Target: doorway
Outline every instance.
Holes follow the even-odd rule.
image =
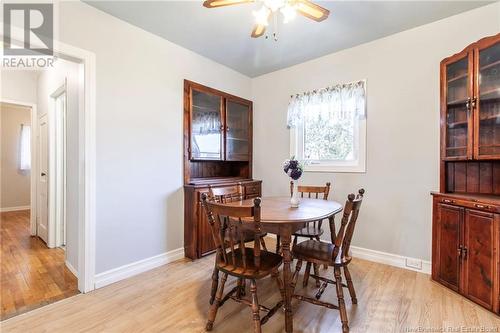
[[[26,220],[26,215],[2,215],[2,235],[11,236],[10,242],[2,242],[2,254],[2,259],[12,254],[11,260],[1,262],[0,281],[9,281],[8,289],[2,285],[1,298],[1,320],[76,294],[82,291],[80,259],[85,257],[81,252],[80,234],[86,231],[81,229],[82,216],[85,206],[81,189],[84,167],[81,162],[82,150],[81,120],[83,73],[83,64],[58,58],[53,68],[38,71],[34,74],[21,71],[8,73],[3,85],[9,85],[9,91],[16,91],[21,95],[34,98],[36,102],[32,109],[32,122],[28,124],[33,131],[31,180],[33,184],[31,195],[34,199],[31,203],[32,221]],[[7,191],[14,192],[17,187],[11,186]]]
[[[78,277],[78,290],[82,292],[88,292],[95,289],[95,232],[96,210],[96,74],[96,54],[60,41],[54,40],[54,61],[61,59],[77,64],[79,98],[73,101],[79,111],[66,118],[67,122],[77,126],[79,131],[67,131],[68,144],[75,144],[75,138],[78,138],[76,150],[72,151],[73,160],[79,167],[78,172],[74,173],[68,164],[66,178],[71,179],[74,190],[67,192],[67,207],[72,207],[66,210],[66,221],[76,221],[71,229],[68,224],[65,229],[66,239],[66,258],[71,257],[75,265],[67,265]],[[22,47],[25,30],[13,26],[11,30],[10,43]],[[34,204],[31,214],[31,234],[35,235],[37,231],[36,218],[38,213]],[[17,91],[2,89],[2,92],[9,91],[10,95],[1,95],[2,100],[22,100],[18,96]],[[19,69],[2,70],[2,82],[4,86],[12,81],[6,74],[10,71],[18,73]],[[34,116],[33,130],[38,129],[38,118]],[[77,250],[73,251],[67,246],[71,243],[77,244]],[[32,166],[38,168],[38,156],[31,161],[37,165]],[[31,198],[31,202],[36,202],[39,198],[35,196]],[[32,186],[36,186],[37,182],[32,182]],[[50,184],[50,169],[48,179]],[[47,237],[50,238],[50,229]],[[69,109],[69,102],[66,108]]]
[[[1,179],[1,189],[0,236],[2,240],[0,252],[1,259],[0,279],[2,283],[1,294],[1,308],[0,319],[3,320],[38,307],[79,293],[77,286],[77,278],[66,265],[66,256],[63,248],[49,248],[47,244],[49,229],[48,216],[49,191],[48,187],[49,143],[48,136],[49,124],[46,116],[42,116],[37,122],[36,105],[22,102],[0,102]],[[31,216],[37,221],[34,233],[32,227]],[[39,176],[37,166],[41,172]]]

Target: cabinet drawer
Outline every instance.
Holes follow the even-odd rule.
[[[245,196],[257,196],[261,194],[261,188],[260,184],[255,184],[255,183],[253,184],[246,184],[245,187]]]
[[[479,201],[471,201],[459,199],[451,198],[440,198],[438,202],[450,205],[455,205],[464,207],[471,208],[484,211],[496,213],[500,213],[500,210],[498,206],[492,205],[488,203],[484,203]]]

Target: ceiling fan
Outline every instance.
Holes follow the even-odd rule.
[[[272,16],[274,19],[275,30],[276,30],[277,21],[277,14],[281,13],[284,19],[284,24],[294,19],[297,13],[318,22],[325,20],[328,16],[330,11],[308,0],[205,0],[202,6],[209,8],[214,8],[247,3],[260,2],[264,5],[257,11],[254,11],[253,14],[256,22],[250,37],[257,38],[264,34]],[[275,40],[277,40],[277,34],[276,31],[273,34]]]

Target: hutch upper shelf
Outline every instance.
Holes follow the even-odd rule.
[[[441,92],[443,97],[441,105],[442,139],[442,156],[444,160],[493,160],[500,159],[500,44],[496,37],[485,39],[473,44],[461,52],[443,60],[441,64]]]

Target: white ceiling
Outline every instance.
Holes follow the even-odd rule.
[[[204,8],[201,1],[86,1],[91,5],[112,15],[236,70],[250,77],[254,77],[373,40],[453,15],[490,3],[483,1],[386,1],[382,2],[366,1],[317,1],[317,3],[329,9],[331,13],[328,19],[320,23],[315,22],[300,16],[288,24],[279,26],[279,40],[260,38],[254,39],[249,36],[254,22],[252,11],[258,8],[259,4],[246,4],[210,9]]]

